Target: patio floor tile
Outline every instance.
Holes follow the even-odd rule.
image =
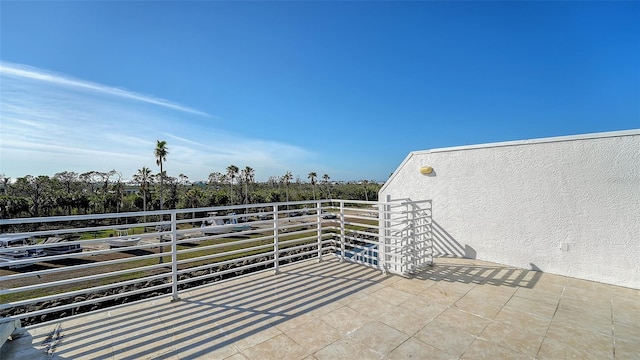
[[[507,359],[513,360],[526,359],[532,359],[532,357],[518,353],[494,343],[480,339],[477,339],[470,345],[468,350],[463,355],[460,359],[484,360]]]
[[[278,276],[268,271],[193,289],[180,293],[181,301],[172,302],[168,296],[63,319],[59,322],[28,327],[24,336],[8,342],[0,350],[0,360],[68,359],[220,359],[243,360],[291,359],[295,360],[356,359],[519,359],[637,359],[640,352],[640,290],[630,289],[468,259],[436,258],[435,266],[426,268],[411,278],[383,274],[373,269],[327,257],[322,262],[308,261],[282,266]]]
[[[482,339],[499,345],[503,347],[524,355],[528,356],[531,358],[535,357],[544,338],[528,332],[524,329],[497,322],[493,322],[487,326],[480,336]]]
[[[281,334],[277,336],[248,348],[242,352],[245,357],[251,360],[270,360],[293,359],[301,359],[305,354],[305,349],[284,334]]]
[[[452,359],[452,355],[442,351],[432,346],[413,338],[410,338],[392,351],[385,359],[388,360],[423,359],[438,360],[447,360]]]
[[[428,324],[414,336],[417,339],[441,350],[453,356],[459,357],[467,350],[469,346],[476,338],[476,337],[465,332],[460,328],[443,323],[437,320],[434,320]]]

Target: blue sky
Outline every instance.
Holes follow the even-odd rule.
[[[206,179],[210,172],[225,172],[228,165],[251,166],[260,182],[289,172],[305,181],[309,172],[329,175],[334,180],[385,180],[411,151],[481,143],[640,128],[640,2],[126,2],[0,2],[0,8],[0,172],[13,178],[28,175],[51,175],[63,171],[117,170],[127,179],[144,165],[158,172],[153,153],[156,139],[168,141],[169,155],[164,167],[170,176],[187,175],[190,180]]]

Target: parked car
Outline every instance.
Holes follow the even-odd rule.
[[[157,225],[155,228],[156,231],[159,232],[170,231],[171,229],[171,224],[164,224],[160,225]]]
[[[338,217],[338,215],[336,213],[326,212],[327,213],[323,213],[322,216],[323,219],[337,219]]]
[[[260,211],[257,216],[258,220],[268,220],[273,219],[273,214],[270,212],[268,212]]]

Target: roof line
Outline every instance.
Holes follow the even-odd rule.
[[[570,141],[603,138],[629,136],[636,136],[640,135],[640,129],[630,129],[628,130],[581,134],[531,139],[489,143],[481,144],[439,148],[429,150],[415,151],[410,152],[383,185],[379,191],[379,194],[386,190],[387,186],[413,156],[432,153],[458,151],[465,150],[523,145]]]
[[[628,129],[630,130],[625,130],[606,132],[592,133],[572,135],[519,140],[468,145],[432,149],[410,152],[413,154],[418,154],[455,151],[474,149],[499,147],[524,145],[546,143],[570,141],[614,137],[629,136],[640,135],[640,129]]]

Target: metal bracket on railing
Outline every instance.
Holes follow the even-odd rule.
[[[11,337],[11,339],[17,338],[20,335],[26,331],[21,326],[21,320],[13,320],[7,321],[0,323],[0,349],[4,343]]]
[[[387,264],[383,264],[381,267],[382,276],[383,275],[385,276],[389,274],[388,270],[388,266]]]

